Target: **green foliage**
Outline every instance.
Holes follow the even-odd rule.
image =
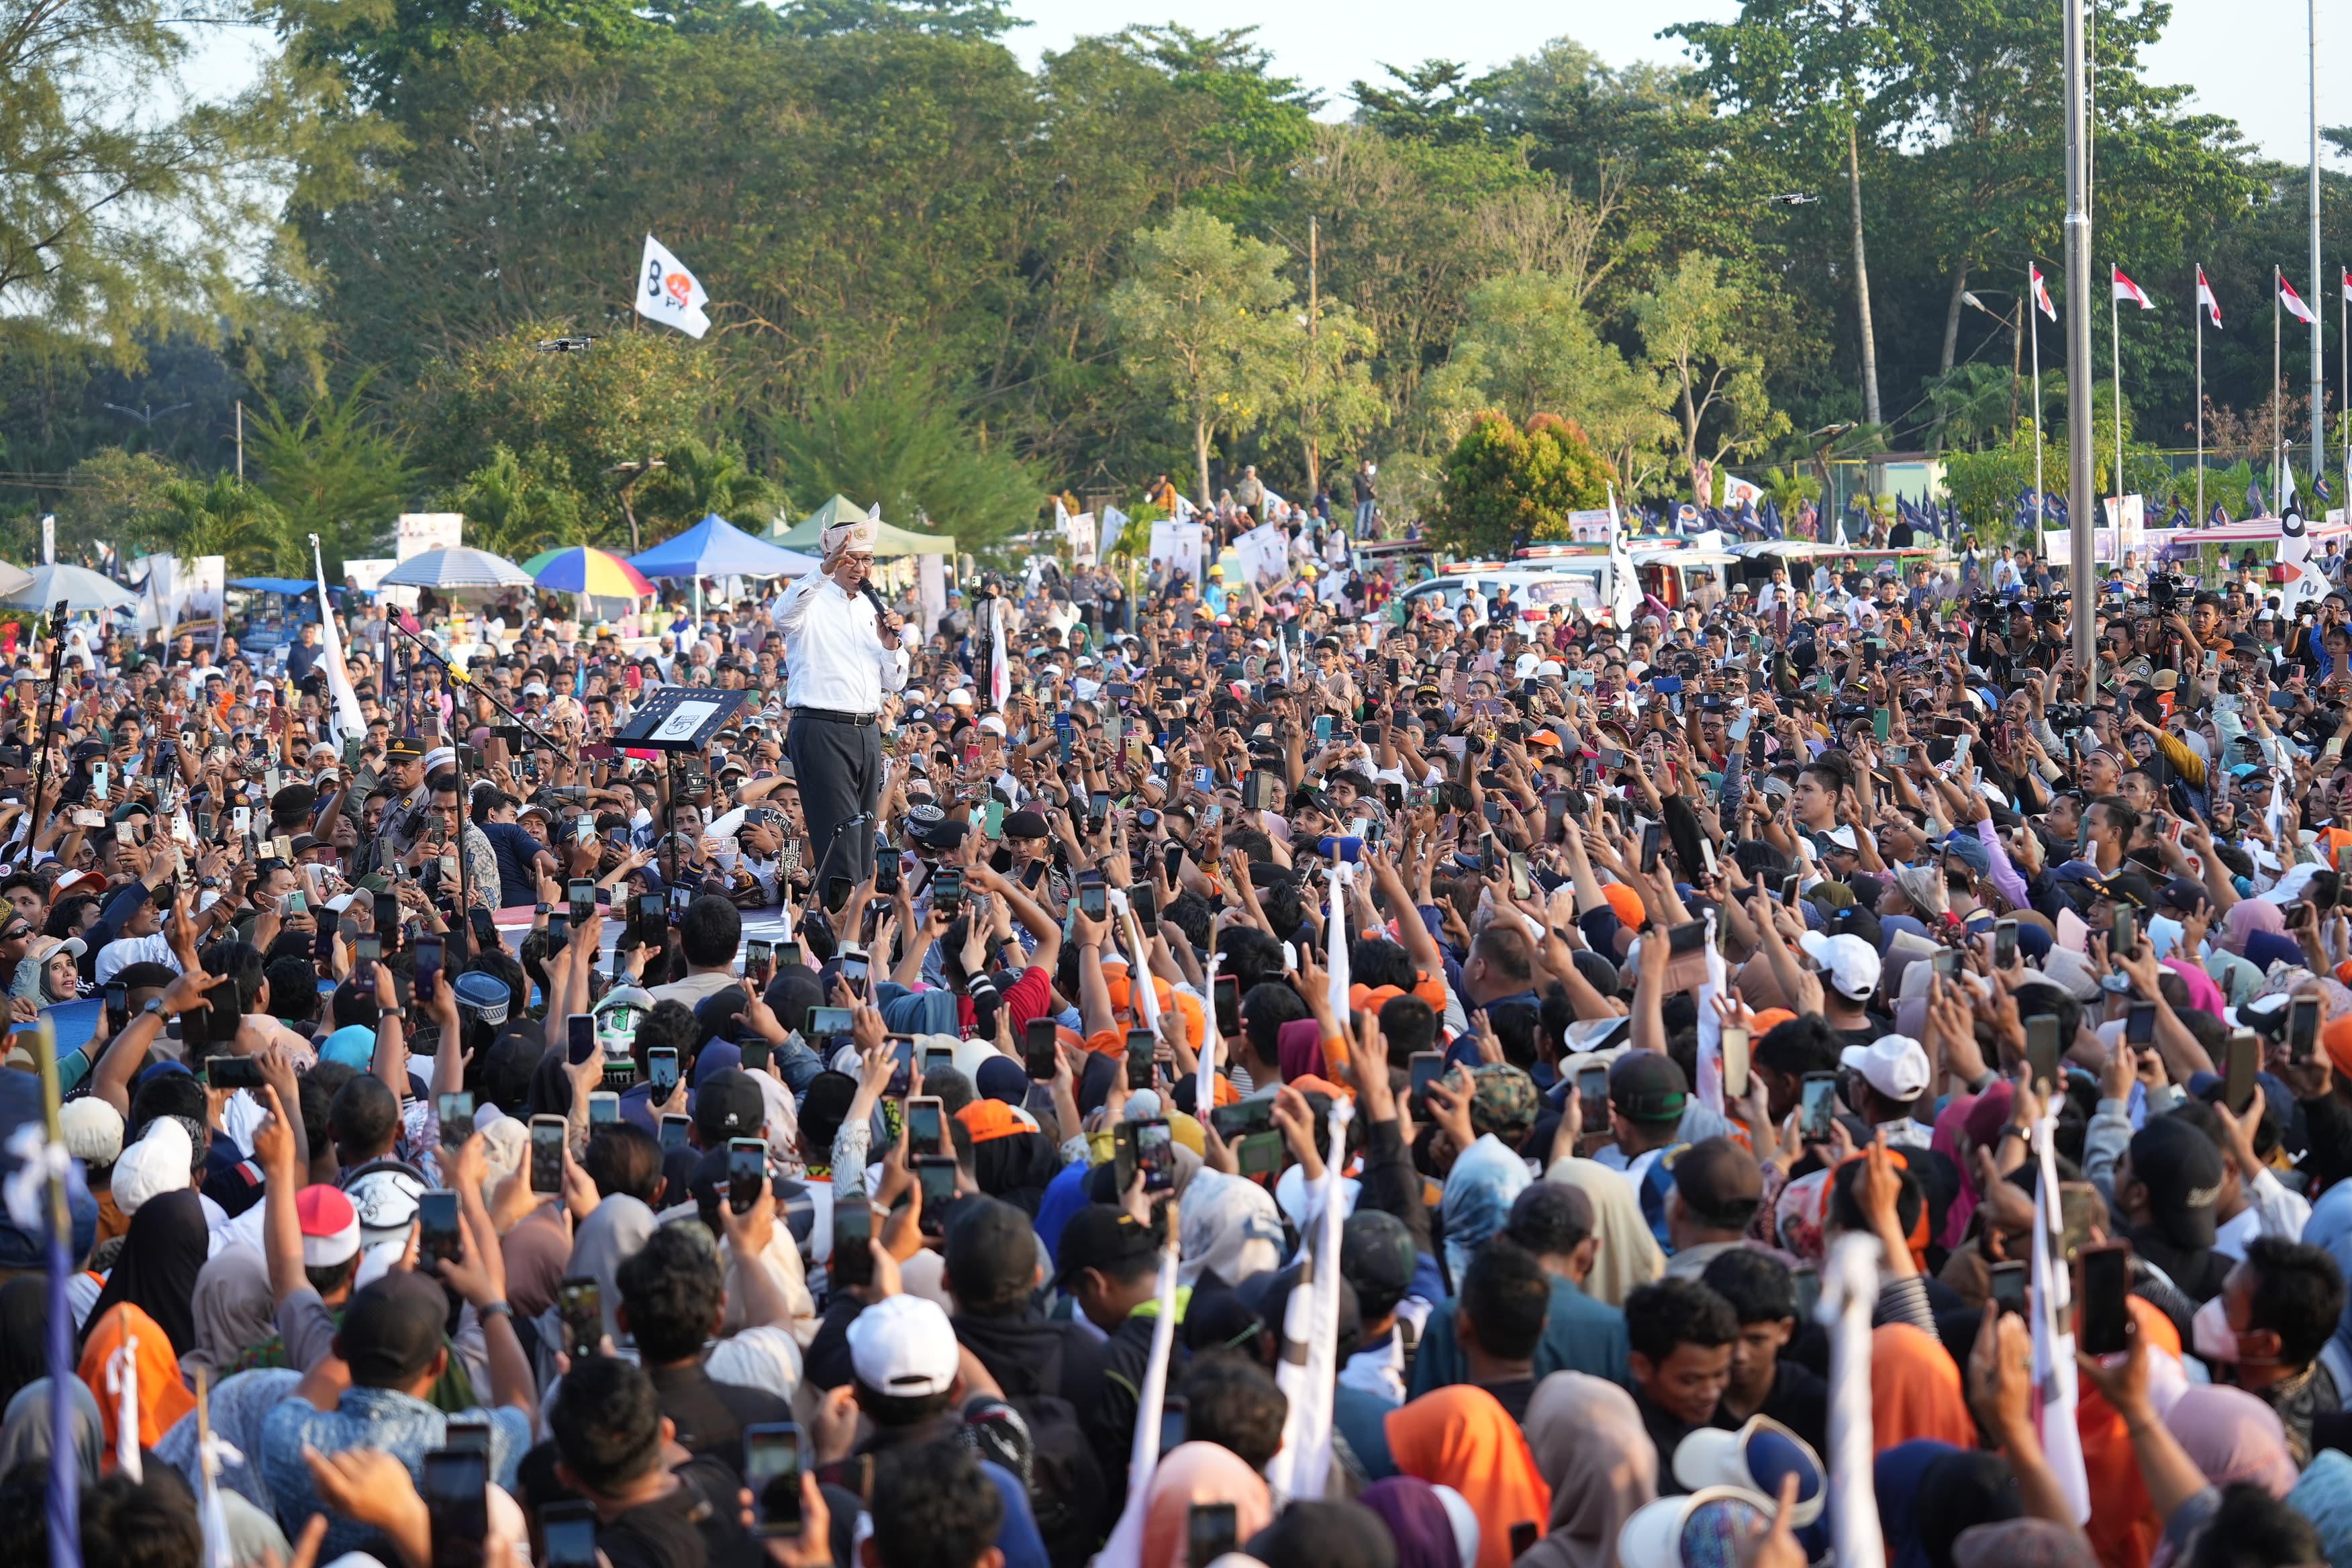
[[[1987,542],[2008,542],[2020,494],[2034,487],[2035,464],[2032,426],[2021,426],[2014,438],[2006,444],[1973,451],[1946,454],[1943,482],[1964,524]],[[2044,482],[2057,491],[2064,489],[2067,457],[2063,447],[2043,448]]]
[[[1394,85],[1383,88],[1360,79],[1351,84],[1350,95],[1362,106],[1364,121],[1384,137],[1455,145],[1483,139],[1486,132],[1465,67],[1458,61],[1430,59],[1412,68],[1383,66]]]
[[[223,555],[228,577],[278,574],[292,575],[308,561],[308,542],[300,542],[299,562],[294,542],[289,541],[287,517],[259,488],[220,475],[207,481],[174,479],[162,486],[161,496],[166,510],[160,519],[159,547],[170,549],[184,562],[207,555]]]
[[[329,580],[341,581],[345,557],[377,555],[388,541],[393,523],[417,477],[407,462],[404,442],[383,427],[362,400],[373,376],[363,374],[346,395],[316,397],[299,416],[289,416],[275,398],[267,398],[247,423],[247,444],[260,470],[259,487],[283,514],[293,545],[307,546],[307,535],[317,533]]]
[[[1817,475],[1792,465],[1785,468],[1777,465],[1768,468],[1758,482],[1784,519],[1792,518],[1808,503],[1817,501],[1822,494],[1822,483]]]
[[[110,545],[126,560],[147,552],[168,532],[173,512],[166,487],[184,478],[179,468],[151,454],[107,447],[77,464],[68,475],[66,489],[57,510],[57,550],[59,560],[94,560],[100,541]]]
[[[896,367],[862,377],[835,372],[797,416],[775,421],[770,432],[792,493],[806,496],[842,494],[864,505],[880,504],[886,521],[908,529],[952,534],[961,551],[978,552],[1000,538],[1034,525],[1045,483],[1031,466],[1000,447],[983,447],[936,377],[913,369]]]
[[[545,549],[590,542],[583,522],[583,506],[561,462],[539,448],[531,456],[541,468],[499,445],[446,499],[447,509],[464,513],[466,543],[518,563]]]
[[[1444,469],[1443,503],[1433,521],[1433,534],[1441,546],[1468,555],[1507,557],[1513,549],[1531,540],[1568,538],[1568,512],[1605,505],[1609,470],[1576,426],[1551,415],[1538,415],[1522,426],[1502,413],[1490,411],[1476,417],[1455,446]]]
[[[407,401],[422,432],[419,449],[434,471],[475,476],[502,450],[520,458],[537,484],[569,489],[577,499],[576,524],[584,533],[572,543],[625,539],[613,466],[657,458],[706,426],[716,387],[713,362],[685,337],[669,331],[625,331],[601,339],[586,353],[547,353],[533,345],[562,331],[558,324],[525,327],[480,343],[454,362],[430,366]]]
[[[663,453],[664,466],[637,491],[639,515],[667,521],[669,531],[680,531],[714,512],[750,532],[765,533],[767,523],[788,504],[784,488],[748,468],[740,445],[724,437],[711,447],[690,436],[670,443]]]
[[[1750,346],[1742,315],[1754,307],[1753,298],[1712,258],[1686,254],[1654,291],[1635,299],[1633,310],[1650,364],[1663,376],[1682,426],[1682,472],[1694,473],[1702,457],[1711,463],[1755,451],[1790,427],[1786,415],[1769,406],[1761,356]]]
[[[1282,253],[1271,245],[1240,237],[1227,222],[1197,209],[1183,208],[1159,228],[1139,231],[1133,237],[1131,271],[1108,295],[1103,307],[1119,347],[1121,365],[1135,383],[1165,396],[1192,428],[1199,497],[1211,498],[1209,456],[1217,431],[1254,426],[1268,409],[1261,366],[1279,355],[1287,327],[1279,312],[1290,302],[1291,286],[1276,275]]]

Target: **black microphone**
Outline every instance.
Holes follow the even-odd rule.
[[[890,613],[885,602],[879,595],[869,581],[861,585],[861,592],[873,605],[877,614],[877,636],[882,632],[882,618]]]

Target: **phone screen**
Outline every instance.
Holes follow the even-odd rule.
[[[1099,921],[1106,918],[1108,910],[1107,898],[1108,889],[1104,883],[1089,882],[1081,885],[1077,890],[1080,911],[1088,919]]]
[[[474,1097],[469,1091],[451,1091],[439,1094],[436,1107],[442,1142],[447,1147],[459,1147],[473,1135],[475,1116]]]
[[[868,1246],[872,1238],[873,1217],[870,1205],[861,1200],[836,1205],[834,1215],[833,1243],[830,1263],[831,1279],[835,1289],[862,1286],[871,1283],[872,1259]]]
[[[1829,1141],[1833,1120],[1836,1075],[1829,1073],[1809,1073],[1803,1078],[1801,1092],[1801,1135],[1808,1142],[1825,1142]]]
[[[2029,1266],[2024,1262],[2011,1261],[1993,1264],[1990,1268],[1990,1297],[2002,1311],[2022,1316],[2025,1311]]]
[[[562,1502],[547,1504],[538,1511],[543,1547],[540,1559],[541,1568],[597,1568],[596,1531],[597,1522],[592,1505],[579,1502]]]
[[[1748,1092],[1750,1040],[1748,1029],[1728,1025],[1720,1031],[1720,1050],[1723,1078],[1723,1092],[1727,1099],[1743,1099]]]
[[[1129,1030],[1126,1037],[1126,1072],[1128,1088],[1132,1090],[1151,1088],[1153,1059],[1158,1038],[1150,1030]]]
[[[1176,1171],[1171,1129],[1164,1119],[1152,1119],[1135,1123],[1135,1162],[1144,1175],[1144,1192],[1149,1194],[1173,1191]]]
[[[2061,1081],[2059,1061],[2062,1047],[2059,1037],[2060,1021],[2054,1015],[2034,1015],[2025,1020],[2028,1062],[2037,1090],[2045,1092]]]
[[[418,1199],[419,1238],[418,1249],[420,1259],[446,1258],[456,1261],[463,1252],[458,1213],[458,1194],[453,1191],[437,1190],[422,1193]]]
[[[2242,1029],[2233,1031],[2229,1039],[2224,1099],[2232,1112],[2242,1113],[2256,1091],[2256,1078],[2260,1067],[2262,1049],[2260,1038],[2252,1030]]]
[[[1641,839],[1639,869],[1645,873],[1654,872],[1658,865],[1663,839],[1663,824],[1652,823],[1643,827]]]
[[[654,1098],[666,1100],[677,1086],[680,1071],[678,1054],[675,1047],[653,1047],[646,1052],[646,1067],[648,1086]]]
[[[2126,1018],[2126,1040],[2133,1046],[2147,1046],[2153,1042],[2155,1033],[2156,1015],[2155,1004],[2147,1001],[2136,1001],[2131,1004]]]
[[[2129,908],[2116,908],[2113,913],[2108,952],[2113,956],[2128,958],[2137,956],[2137,913]]]
[[[1217,1018],[1217,1027],[1221,1037],[1230,1039],[1239,1032],[1238,1010],[1240,1000],[1240,988],[1238,977],[1222,973],[1216,979],[1213,989]]]
[[[767,1173],[767,1147],[762,1140],[756,1138],[730,1139],[728,1155],[730,1205],[735,1213],[748,1213],[755,1205]]]
[[[1237,1506],[1233,1503],[1192,1503],[1188,1515],[1188,1568],[1205,1568],[1219,1558],[1237,1550]]]
[[[667,1114],[661,1118],[659,1140],[663,1149],[688,1147],[692,1121],[690,1115]]]
[[[754,1499],[754,1536],[773,1537],[798,1533],[803,1522],[802,1461],[799,1428],[791,1423],[754,1424],[744,1428],[743,1481]]]
[[[1049,1081],[1056,1075],[1057,1058],[1055,1025],[1051,1018],[1032,1019],[1024,1027],[1024,1054],[1025,1069],[1032,1081]]]
[[[2319,1033],[2320,999],[2316,997],[2298,997],[2290,1001],[2288,1025],[2288,1051],[2290,1061],[2299,1064],[2312,1060],[2316,1048]]]
[[[592,1016],[574,1014],[567,1016],[567,1055],[571,1065],[577,1066],[586,1063],[597,1049],[594,1030],[594,1020]]]
[[[945,1152],[944,1114],[940,1100],[930,1097],[909,1099],[906,1103],[906,1122],[909,1148],[917,1154]]]
[[[574,927],[583,926],[596,910],[595,881],[583,879],[574,879],[568,885],[568,898],[570,920]]]
[[[438,936],[422,936],[415,944],[415,969],[412,994],[420,1006],[429,1002],[435,994],[443,965],[444,941]]]
[[[1578,1087],[1581,1106],[1580,1131],[1584,1132],[1605,1131],[1611,1128],[1611,1109],[1607,1067],[1589,1067],[1580,1070]]]
[[[424,1455],[419,1491],[428,1511],[433,1562],[436,1564],[478,1563],[483,1562],[488,1536],[488,1489],[489,1456],[485,1452],[443,1448]]]
[[[564,1118],[551,1116],[532,1117],[530,1134],[530,1190],[535,1193],[556,1194],[562,1193],[566,1131]]]
[[[2016,963],[2018,951],[2018,923],[2014,919],[1999,921],[1996,925],[1993,955],[1994,967],[2006,970]]]
[[[1443,1075],[1445,1069],[1445,1059],[1443,1053],[1431,1051],[1414,1053],[1410,1059],[1411,1089],[1417,1109],[1423,1104],[1427,1089]]]
[[[2095,1356],[2120,1353],[2128,1348],[2129,1309],[2127,1302],[2131,1247],[2126,1241],[2084,1247],[2079,1254],[2082,1268],[2083,1293],[2080,1320],[2081,1347],[2084,1354]]]

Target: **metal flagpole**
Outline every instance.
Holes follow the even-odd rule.
[[[2088,522],[2097,509],[2092,483],[2089,312],[2091,258],[2084,68],[2084,0],[2064,0],[2064,44],[2066,61],[2066,194],[2065,235],[2070,316],[2067,325],[2067,369],[2070,455],[2070,572],[2073,653],[2086,698],[2096,690],[2096,672],[2093,637],[2093,541]]]
[[[2116,522],[2120,530],[2123,489],[2123,450],[2119,358],[2119,300],[2111,279],[2110,293],[2111,313],[2111,353],[2113,415],[2116,450],[2111,475],[2111,483],[2117,503]]]
[[[2281,360],[2282,324],[2280,280],[2281,269],[2274,264],[2272,293],[2273,307],[2273,453],[2272,494],[2273,509],[2280,491],[2283,433],[2283,374]]]
[[[2342,385],[2339,396],[2339,421],[2352,420],[2352,335],[2347,335],[2347,301],[2352,300],[2352,270],[2345,275],[2347,286],[2339,289],[2339,371]],[[2344,474],[2347,516],[2352,518],[2352,425],[2348,425],[2342,452]]]
[[[2314,301],[2321,298],[2320,184],[2316,100],[2315,0],[2307,0],[2307,49],[2309,100],[2309,256]],[[2319,479],[2325,468],[2323,328],[2315,309],[2311,311],[2311,355],[2310,378],[2313,438],[2313,476]]]
[[[2196,467],[2197,509],[2194,527],[2205,527],[2205,456],[2203,440],[2202,397],[2202,329],[2206,309],[2201,300],[2195,300],[2192,310],[2196,336],[2195,342],[2196,411]],[[2196,271],[2199,288],[2204,287],[2200,265]]]
[[[2035,262],[2030,258],[2026,313],[2032,331],[2032,407],[2035,439],[2035,544],[2041,545],[2046,514],[2043,438],[2039,378],[2037,269]]]

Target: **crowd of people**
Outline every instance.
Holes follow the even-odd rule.
[[[27,649],[0,710],[0,965],[16,1020],[0,1086],[12,1169],[0,1264],[0,1539],[15,1562],[57,1548],[52,1479],[68,1476],[81,1560],[130,1568],[309,1564],[853,1568],[1784,1568],[1878,1550],[1898,1568],[2352,1568],[2352,637],[2340,595],[2280,611],[2274,589],[2159,582],[2101,597],[2095,683],[2082,682],[2046,582],[1928,593],[1895,580],[1663,607],[1620,634],[1475,596],[1456,613],[1147,584],[1118,625],[985,584],[923,637],[867,592],[871,535],[853,523],[826,536],[824,571],[633,651],[594,626],[541,619],[455,679],[392,610],[352,611],[339,638],[362,722],[342,731],[333,655],[97,634]],[[615,740],[648,700],[682,684],[734,697],[683,759]],[[41,1180],[55,1170],[69,1201],[68,1277],[52,1279]],[[42,1053],[55,1055],[60,1147],[43,1137]]]

